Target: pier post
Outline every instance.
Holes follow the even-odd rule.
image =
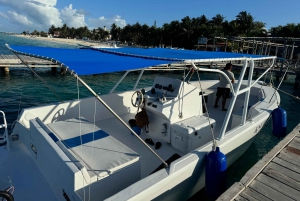
[[[2,72],[6,72],[4,73],[9,74],[9,67],[0,67],[1,71]]]
[[[283,56],[283,59],[281,63],[280,72],[280,74],[282,74],[283,68],[283,64],[286,57],[286,53],[287,53],[286,49],[287,45],[287,39],[285,39],[284,44],[283,53],[282,58]]]

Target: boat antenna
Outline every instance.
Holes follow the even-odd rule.
[[[202,100],[207,114],[209,125],[211,132],[213,140],[213,148],[212,146],[213,151],[216,151],[217,143],[215,139],[215,138],[212,127],[210,120],[208,109],[203,95],[202,93]],[[192,67],[195,71],[196,70],[198,78],[200,89],[203,94],[203,91],[200,78],[199,71],[199,67],[198,69],[192,61]]]

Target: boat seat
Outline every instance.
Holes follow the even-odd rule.
[[[135,152],[117,140],[116,139],[82,117],[55,122],[46,125],[60,138],[60,139],[67,149],[77,156],[75,157],[82,159],[88,171],[92,171],[94,174],[98,176],[98,180],[122,169],[130,165],[139,161],[139,155]]]

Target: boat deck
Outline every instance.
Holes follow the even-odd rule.
[[[104,131],[109,134],[122,143],[140,155],[141,169],[141,176],[142,178],[146,177],[163,163],[147,148],[133,135],[130,132],[126,127],[115,118],[114,117],[95,122],[96,125]],[[155,146],[148,145],[164,160],[169,159],[172,155],[177,154],[183,156],[184,154],[179,151],[175,149],[169,144],[165,142],[159,141],[163,144],[159,149],[155,150]],[[158,141],[147,133],[142,131],[140,137],[144,140],[147,138],[152,138],[153,142],[155,143]],[[128,114],[120,116],[126,123],[130,119],[134,119],[135,114]]]
[[[50,186],[40,171],[32,158],[31,154],[22,142],[20,140],[16,141],[11,141],[10,146],[10,152],[7,151],[6,146],[0,147],[0,165],[1,169],[0,174],[0,190],[6,189],[12,185],[14,187],[14,191],[13,195],[15,200],[34,200],[53,201],[57,199],[52,191]]]
[[[237,182],[218,198],[218,201],[229,200],[276,200],[280,201],[285,200],[300,200],[300,123],[298,126],[265,156],[247,172],[240,182]]]

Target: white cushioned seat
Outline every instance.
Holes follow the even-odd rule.
[[[139,161],[139,155],[135,152],[105,132],[100,129],[100,128],[81,117],[82,118],[71,119],[63,121],[54,122],[47,125],[60,139],[62,143],[66,146],[66,148],[72,152],[86,164],[86,169],[91,171],[99,177],[105,177],[130,165],[138,161]]]

